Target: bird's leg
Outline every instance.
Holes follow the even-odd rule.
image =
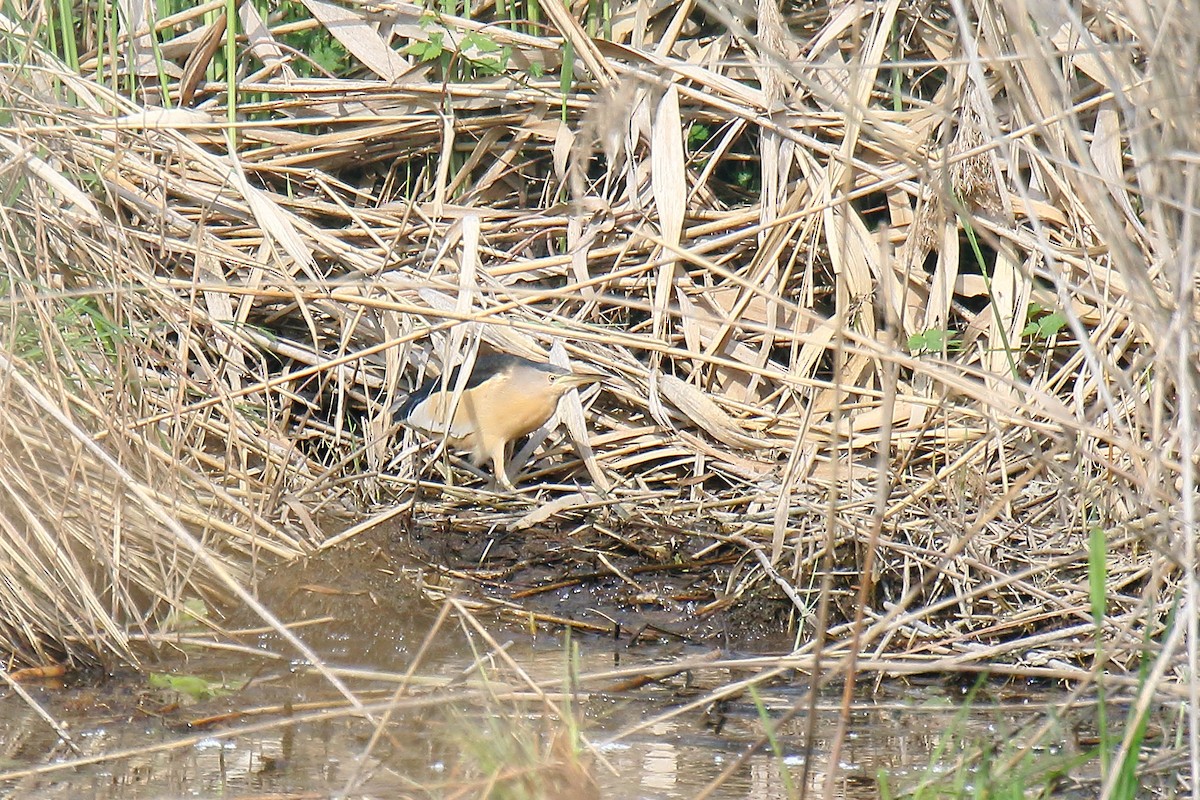
[[[498,484],[506,490],[510,492],[516,492],[515,487],[508,474],[507,467],[507,454],[509,447],[509,443],[501,443],[498,447],[494,448],[491,456],[493,464],[493,483]]]
[[[439,445],[434,455],[436,459],[436,466],[441,475],[443,483],[448,486],[454,486],[454,477],[451,462],[451,455],[448,449]]]

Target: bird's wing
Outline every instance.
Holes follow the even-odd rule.
[[[475,427],[470,410],[470,402],[465,395],[461,397],[452,419],[447,423],[454,392],[452,383],[444,391],[439,385],[415,402],[405,418],[406,424],[434,436],[448,435],[448,439],[462,441],[469,440],[475,432]]]

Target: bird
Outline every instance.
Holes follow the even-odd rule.
[[[545,424],[555,413],[559,399],[570,390],[598,380],[601,376],[577,373],[555,366],[504,353],[489,353],[477,357],[450,420],[451,406],[462,366],[455,367],[444,382],[440,376],[428,381],[410,396],[396,414],[398,421],[433,438],[444,437],[452,447],[470,451],[475,465],[480,468],[489,457],[493,466],[493,481],[509,491],[516,491],[505,466],[511,444]]]

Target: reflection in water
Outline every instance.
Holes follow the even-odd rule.
[[[676,786],[679,767],[679,754],[676,748],[667,738],[675,734],[675,725],[671,723],[660,723],[650,727],[650,734],[658,741],[652,741],[648,746],[642,760],[643,769],[641,783],[642,787],[654,790],[670,790]]]
[[[86,752],[136,751],[123,759],[5,785],[13,798],[124,800],[188,796],[201,798],[316,792],[318,796],[334,795],[351,786],[355,797],[384,798],[443,796],[444,792],[413,791],[415,786],[453,786],[480,778],[464,769],[464,758],[476,765],[497,754],[511,773],[521,773],[525,749],[538,750],[533,761],[547,762],[551,735],[528,704],[498,706],[493,713],[517,714],[501,724],[481,723],[478,703],[441,704],[396,711],[387,735],[368,749],[372,726],[349,716],[237,735],[221,727],[182,748],[153,750],[189,734],[173,727],[180,720],[210,714],[216,705],[238,709],[283,702],[285,698],[332,696],[318,680],[299,670],[263,674],[235,697],[207,703],[159,720],[109,698],[95,705],[109,709],[103,720],[92,710],[68,721]],[[602,797],[672,800],[690,798],[718,776],[762,733],[758,711],[748,697],[725,708],[727,718],[718,734],[697,712],[675,716],[601,746],[592,769]],[[917,777],[924,769],[941,733],[955,725],[953,708],[945,701],[931,703],[934,691],[884,684],[877,701],[858,705],[838,776],[838,798],[878,797],[874,778],[881,769]],[[781,755],[761,752],[717,791],[713,797],[764,800],[788,797],[803,776],[806,723],[802,714],[775,732]],[[591,742],[601,742],[681,703],[674,690],[659,688],[580,696],[575,706],[579,727]],[[0,707],[0,744],[11,765],[36,766],[65,755],[40,721],[12,698]],[[963,735],[985,735],[1014,730],[1037,711],[1026,702],[977,708]],[[536,679],[562,673],[562,656],[542,639],[539,646],[510,646],[506,652]],[[774,715],[804,697],[804,686],[781,685],[762,690],[762,700]],[[809,786],[819,796],[828,773],[828,740],[812,742]],[[46,690],[37,699],[62,715],[73,690]],[[684,655],[679,649],[645,648],[641,651],[653,664]],[[582,674],[609,666],[604,652],[590,658],[585,650],[579,668]],[[832,731],[836,720],[832,694],[821,712],[820,732]],[[191,669],[233,674],[233,663],[203,665],[201,657],[188,662]],[[460,675],[461,661],[447,660],[443,675]],[[728,679],[713,675],[714,685]],[[584,800],[569,793],[565,800]]]
[[[596,778],[600,797],[670,800],[690,798],[723,773],[764,732],[760,712],[751,696],[732,697],[711,714],[703,701],[683,714],[668,713],[742,677],[714,667],[628,685],[610,680],[583,683],[568,704],[556,697],[589,742],[604,742],[592,754],[561,734],[571,727],[542,713],[550,704],[529,689],[528,680],[548,686],[567,674],[588,675],[611,669],[618,654],[621,668],[700,659],[710,648],[674,643],[621,646],[600,637],[562,637],[510,629],[488,620],[497,642],[456,618],[425,643],[431,624],[428,604],[396,590],[395,569],[366,570],[360,565],[329,576],[286,574],[280,595],[289,598],[287,619],[332,620],[303,629],[305,640],[339,668],[385,672],[391,678],[346,677],[365,701],[387,702],[421,646],[425,648],[397,708],[372,710],[373,717],[391,722],[379,737],[373,724],[344,710],[335,692],[301,665],[289,664],[286,648],[270,633],[244,640],[279,659],[193,650],[158,669],[248,685],[229,695],[171,708],[177,698],[149,691],[143,678],[75,689],[30,687],[39,703],[69,727],[84,755],[127,751],[122,758],[0,783],[0,795],[19,798],[123,800],[316,794],[379,798],[462,796],[483,796],[495,780],[523,790],[510,796],[587,800],[594,794],[584,769]],[[957,726],[964,735],[1000,741],[1038,714],[1029,696],[1005,706],[1000,688],[964,722],[954,720],[954,704],[936,684],[924,688],[888,683],[856,707],[837,780],[839,798],[878,797],[875,776],[882,770],[919,776],[944,732]],[[827,776],[828,733],[835,729],[837,692],[833,686],[818,710],[817,741],[805,741],[809,723],[803,712],[773,732],[778,755],[767,749],[752,758],[712,796],[753,800],[784,799],[802,778],[805,759],[812,759],[808,785],[819,792]],[[0,773],[41,767],[71,758],[43,721],[14,696],[0,704]],[[808,697],[803,677],[761,685],[758,694],[773,721]],[[199,731],[186,728],[187,720],[260,707],[264,709]],[[430,684],[439,685],[438,702],[424,702]],[[291,724],[304,714],[319,715],[316,721]],[[568,666],[567,652],[576,646],[581,652]],[[326,710],[302,704],[332,701]]]
[[[749,798],[761,798],[765,800],[784,800],[787,796],[786,789],[777,762],[758,761],[750,765],[749,791],[743,796]]]

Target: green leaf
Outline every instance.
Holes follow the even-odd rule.
[[[464,36],[462,43],[462,49],[474,48],[482,53],[486,53],[495,52],[501,49],[500,45],[479,31],[473,31]]]
[[[960,343],[954,331],[948,330],[930,329],[920,333],[911,335],[907,342],[910,352],[937,352],[958,350]]]
[[[1066,317],[1060,312],[1049,309],[1036,303],[1029,303],[1027,315],[1029,321],[1023,329],[1021,335],[1025,337],[1030,337],[1034,339],[1049,340],[1061,332],[1066,325]]]
[[[1106,582],[1107,576],[1106,561],[1107,551],[1105,530],[1099,526],[1093,526],[1089,532],[1088,553],[1089,592],[1094,623],[1099,627],[1103,622],[1106,610]]]
[[[413,41],[404,48],[404,52],[423,62],[432,61],[441,57],[445,51],[444,44],[444,34],[440,32],[430,32],[428,41]]]
[[[1044,338],[1048,339],[1058,334],[1066,325],[1066,319],[1064,315],[1058,312],[1054,312],[1044,316],[1038,320],[1038,325],[1039,335]]]
[[[208,680],[199,676],[163,673],[150,673],[148,681],[149,687],[153,689],[171,691],[187,697],[194,701],[206,700],[229,694],[235,689],[222,683]]]
[[[182,608],[173,608],[161,624],[160,632],[177,632],[196,631],[205,628],[201,622],[209,617],[209,612],[203,600],[199,598],[191,598],[184,601]]]

